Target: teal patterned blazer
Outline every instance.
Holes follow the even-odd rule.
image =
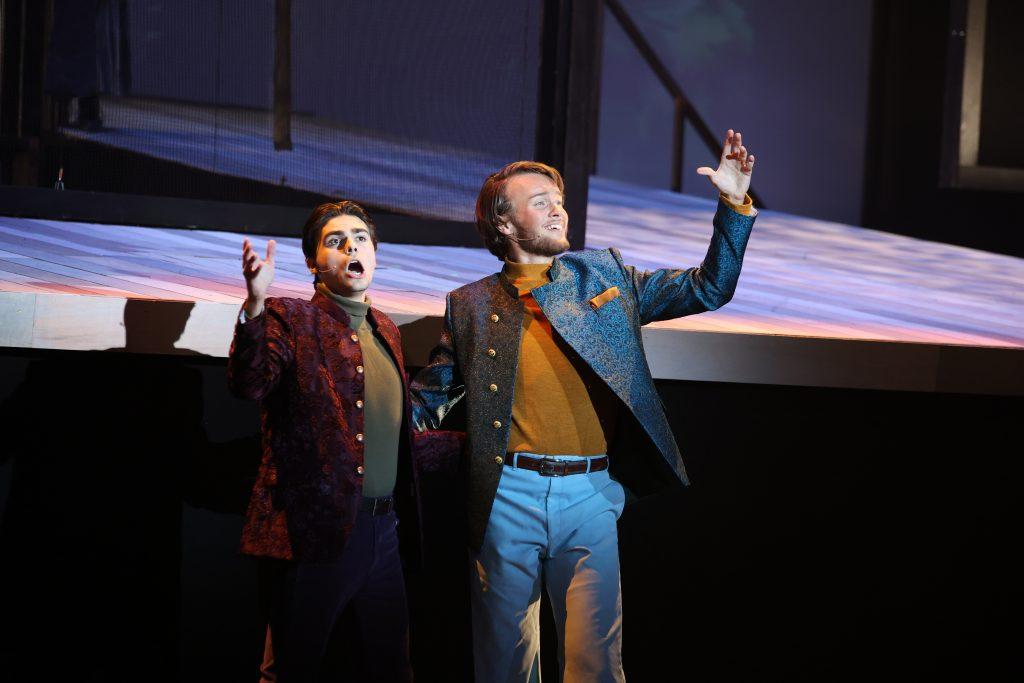
[[[635,459],[647,458],[644,468],[660,472],[662,481],[688,482],[685,467],[648,367],[641,335],[642,325],[716,309],[729,302],[735,290],[754,217],[739,214],[720,201],[713,221],[714,229],[707,254],[699,267],[646,271],[625,265],[616,249],[570,252],[555,259],[549,272],[550,282],[531,291],[555,331],[606,384],[621,401],[620,415],[633,420],[640,438],[624,449],[610,449],[612,474],[638,470]],[[524,309],[515,287],[498,273],[452,291],[448,296],[442,333],[427,365],[411,383],[414,421],[418,429],[437,429],[452,407],[463,398],[467,403],[467,445],[464,466],[468,488],[469,545],[478,549],[481,544],[500,477],[508,443]],[[637,441],[649,441],[645,451]]]

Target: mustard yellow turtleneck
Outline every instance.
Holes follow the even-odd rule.
[[[518,290],[525,309],[518,367],[516,377],[508,453],[518,451],[554,455],[598,455],[607,453],[618,408],[618,400],[601,380],[555,332],[530,291],[548,282],[549,264],[523,264],[506,261],[502,273]]]
[[[606,385],[555,332],[530,291],[547,283],[550,264],[530,264],[514,263],[506,260],[502,273],[517,289],[524,306],[523,330],[515,386],[508,452],[518,451],[554,455],[597,455],[606,453],[613,434],[619,402]],[[749,215],[755,211],[748,194],[742,204],[736,204],[721,195],[728,206],[739,213]]]

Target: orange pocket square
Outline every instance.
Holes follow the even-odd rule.
[[[602,293],[592,298],[589,302],[592,308],[596,310],[610,301],[620,296],[620,292],[617,286],[613,286]]]

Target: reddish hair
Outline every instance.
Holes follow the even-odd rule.
[[[507,165],[499,171],[488,176],[479,193],[476,205],[476,226],[488,250],[499,259],[504,260],[507,252],[508,240],[497,228],[508,220],[508,215],[512,207],[504,192],[507,182],[516,175],[531,173],[546,176],[556,184],[560,192],[564,195],[564,183],[560,174],[555,168],[539,162],[529,161],[517,161]]]

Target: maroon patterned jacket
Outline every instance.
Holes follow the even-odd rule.
[[[263,313],[248,322],[236,324],[228,365],[228,383],[234,395],[261,401],[262,460],[250,502],[240,548],[244,554],[292,560],[317,561],[338,557],[354,524],[361,493],[364,458],[362,400],[364,396],[361,349],[349,324],[349,316],[325,296],[316,293],[310,302],[292,298],[267,298]],[[419,472],[454,468],[462,436],[452,432],[414,433],[399,330],[385,314],[372,307],[367,317],[388,347],[402,376],[406,423],[400,442],[398,487],[411,485],[419,508]]]

